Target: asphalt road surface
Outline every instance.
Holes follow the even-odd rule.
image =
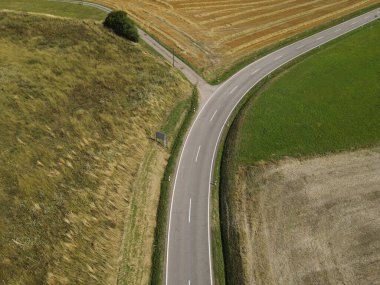
[[[262,79],[283,65],[307,52],[368,23],[380,17],[380,9],[374,10],[280,49],[260,59],[241,70],[219,86],[210,86],[197,74],[178,58],[174,56],[174,65],[183,72],[190,82],[197,85],[200,90],[202,102],[202,107],[192,125],[184,144],[177,167],[170,208],[166,250],[165,285],[202,285],[213,284],[210,223],[210,193],[212,185],[214,161],[221,134],[232,112],[246,93]],[[167,50],[146,33],[139,29],[139,36],[171,63],[173,59],[172,52]],[[113,11],[104,6],[88,2],[64,0],[73,3],[91,6],[107,12]]]
[[[380,15],[380,8],[333,27],[276,51],[253,63],[237,73],[223,84],[212,94],[199,112],[190,130],[184,145],[177,168],[170,208],[169,225],[167,239],[167,250],[165,274],[166,285],[200,285],[213,284],[210,223],[210,192],[212,188],[214,160],[221,133],[230,115],[239,102],[250,89],[263,78],[288,62],[309,51],[346,33],[374,20],[376,15]]]

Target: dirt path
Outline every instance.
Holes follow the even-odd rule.
[[[245,277],[249,284],[380,284],[380,148],[365,150],[300,161],[289,159],[273,165],[251,167],[240,171],[239,201],[240,211],[236,214],[240,229],[245,229],[240,234]]]

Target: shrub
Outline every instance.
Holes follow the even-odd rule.
[[[113,30],[114,33],[129,40],[134,42],[138,42],[139,38],[137,28],[136,28],[134,23],[128,16],[126,12],[122,11],[114,11],[110,13],[109,13],[104,22],[104,26]]]

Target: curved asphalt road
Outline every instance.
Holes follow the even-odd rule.
[[[178,163],[170,209],[167,242],[167,249],[165,275],[165,285],[200,285],[213,284],[211,249],[210,218],[210,195],[214,160],[220,137],[229,117],[237,105],[247,92],[263,78],[288,62],[321,45],[375,20],[380,14],[379,8],[365,14],[328,29],[276,51],[256,61],[237,73],[217,88],[209,85],[190,68],[179,59],[175,57],[175,66],[182,71],[192,83],[198,85],[202,100],[202,107],[192,125],[187,137]],[[172,54],[144,32],[139,30],[140,36],[166,59],[172,62]],[[87,5],[109,12],[112,10],[104,6],[88,2],[64,0],[68,2]]]
[[[352,30],[374,20],[376,13],[380,14],[378,9],[355,18],[276,51],[253,63],[237,73],[229,79],[214,92],[199,112],[190,130],[182,151],[178,165],[172,197],[167,240],[166,272],[166,285],[200,285],[213,284],[210,232],[210,193],[215,154],[222,131],[230,115],[238,103],[252,87],[267,75],[286,63],[307,52]]]

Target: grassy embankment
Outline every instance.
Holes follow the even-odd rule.
[[[380,22],[377,21],[327,45],[284,68],[274,76],[266,79],[248,95],[251,99],[247,102],[233,123],[228,136],[224,153],[221,173],[221,197],[224,253],[226,260],[227,280],[229,284],[246,284],[247,268],[250,257],[241,250],[249,248],[244,242],[249,232],[256,226],[251,224],[245,228],[247,221],[240,221],[249,215],[244,213],[245,206],[240,197],[248,197],[257,210],[260,192],[255,175],[260,175],[261,167],[290,156],[297,158],[310,157],[348,150],[377,146],[380,141],[380,86],[379,79],[380,55],[378,46],[380,31]],[[248,193],[242,193],[240,189],[250,189]],[[290,262],[282,260],[284,265]],[[267,183],[264,178],[260,183]],[[290,183],[286,187],[293,187]],[[257,222],[262,225],[264,221]]]
[[[119,274],[119,283],[138,284],[146,283],[149,278],[156,213],[160,191],[160,182],[169,153],[150,139],[156,129],[164,127],[173,139],[183,117],[180,111],[168,116],[178,105],[184,112],[190,105],[191,86],[165,62],[154,56],[145,49],[115,36],[97,23],[7,12],[0,12],[0,161],[0,276],[0,284],[69,284],[106,284],[116,282]]]

